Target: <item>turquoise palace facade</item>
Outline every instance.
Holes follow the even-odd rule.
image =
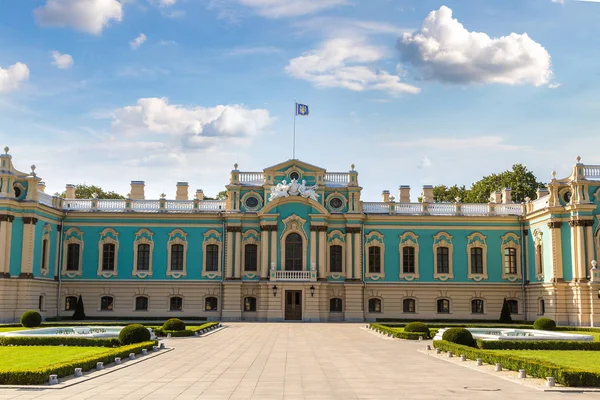
[[[546,189],[539,189],[536,198],[519,204],[512,202],[510,189],[491,193],[489,204],[434,203],[432,186],[422,187],[422,202],[411,201],[410,187],[400,186],[396,197],[383,190],[381,202],[363,202],[357,171],[331,172],[299,160],[289,160],[257,172],[231,171],[227,200],[207,200],[200,189],[190,198],[187,182],[177,182],[175,198],[145,199],[144,182],[131,181],[131,191],[125,200],[75,199],[74,185],[67,185],[65,199],[48,195],[34,168],[28,173],[16,169],[7,147],[0,157],[0,322],[17,320],[24,311],[38,308],[45,317],[72,316],[77,298],[81,295],[88,317],[121,318],[199,317],[214,320],[287,321],[358,321],[392,318],[411,320],[444,319],[497,320],[505,298],[515,319],[531,320],[543,315],[565,324],[600,326],[600,285],[595,260],[600,251],[598,221],[600,197],[600,166],[584,165],[578,159],[569,177],[557,179],[554,173]]]

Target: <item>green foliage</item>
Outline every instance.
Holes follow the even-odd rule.
[[[477,347],[481,349],[490,350],[575,350],[596,351],[600,351],[600,342],[571,341],[563,340],[549,341],[543,340],[544,341],[507,340],[492,340],[488,341],[482,340],[477,340]]]
[[[125,197],[115,192],[111,191],[105,191],[101,188],[95,185],[77,184],[75,187],[75,198],[80,199],[92,199],[95,193],[98,199],[125,199]],[[67,192],[64,192],[59,196],[64,198]]]
[[[419,340],[419,337],[422,337],[424,339],[430,339],[430,333],[408,332],[398,329],[391,328],[384,325],[379,324],[375,323],[371,323],[370,327],[381,333],[386,334],[391,334],[397,338],[409,340]]]
[[[218,192],[218,194],[214,197],[209,197],[205,196],[204,199],[207,200],[226,200],[228,196],[228,191],[226,190],[225,190]]]
[[[471,333],[471,332],[464,328],[450,328],[443,333],[442,339],[449,342],[458,344],[466,346],[474,346],[475,342]]]
[[[55,363],[48,366],[26,370],[19,370],[8,368],[0,368],[0,384],[11,385],[35,385],[44,384],[52,373],[62,377],[72,375],[75,368],[80,368],[84,371],[96,368],[96,362],[112,363],[116,357],[124,358],[128,357],[129,353],[139,353],[144,349],[151,350],[153,346],[157,345],[157,341],[149,341],[141,343],[107,350],[95,355],[79,358],[64,362]]]
[[[0,337],[0,346],[60,346],[62,345],[67,346],[90,347],[113,347],[119,345],[119,340],[115,338],[87,338],[64,336],[66,337]]]
[[[554,320],[547,318],[538,318],[534,323],[534,329],[539,330],[545,330],[552,331],[556,329],[556,323]]]
[[[460,187],[456,185],[449,187],[442,185],[438,185],[433,188],[434,201],[437,203],[452,203],[456,202],[457,197],[461,199],[461,202],[464,202],[468,195],[468,191],[464,185]]]
[[[172,318],[164,322],[162,329],[165,331],[182,331],[186,329],[185,323],[181,320],[177,318]]]
[[[411,322],[404,327],[404,332],[417,333],[426,333],[425,337],[429,337],[430,335],[430,331],[428,326],[423,323],[419,322]]]
[[[499,321],[501,323],[511,323],[512,319],[509,306],[506,299],[504,299],[501,311],[501,313]]]
[[[119,342],[123,345],[127,345],[149,341],[151,336],[149,330],[141,324],[130,324],[125,327],[120,331],[119,338]]]
[[[187,326],[185,330],[164,330],[163,327],[149,326],[149,328],[152,328],[155,335],[158,336],[166,336],[170,333],[172,337],[178,337],[193,336],[197,332],[218,325],[218,322],[210,322],[197,326]]]
[[[445,341],[433,341],[434,347],[439,348],[443,351],[451,351],[455,354],[460,355],[465,355],[468,359],[475,360],[480,357],[483,362],[491,364],[499,363],[506,369],[516,371],[523,368],[529,376],[545,379],[547,377],[554,377],[557,383],[567,386],[572,386],[595,387],[600,386],[600,373],[562,366],[546,361],[517,356],[510,354],[503,354],[456,344]]]
[[[86,316],[85,313],[82,297],[81,294],[78,298],[72,319],[75,320],[84,320]]]
[[[34,327],[38,327],[40,326],[42,321],[42,317],[40,313],[36,311],[32,310],[31,310],[24,312],[20,320],[21,323],[23,327],[27,327],[30,328]]]

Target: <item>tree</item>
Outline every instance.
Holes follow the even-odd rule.
[[[72,319],[75,320],[84,320],[86,316],[84,311],[84,307],[82,297],[80,294],[79,296]]]
[[[77,184],[75,187],[75,198],[80,199],[89,199],[93,197],[94,193],[96,194],[98,199],[125,199],[125,197],[115,192],[111,191],[105,191],[101,188],[95,185]],[[64,191],[60,196],[64,198],[66,194]]]
[[[434,202],[439,203],[447,203],[456,202],[457,197],[463,201],[467,195],[468,191],[464,185],[459,187],[460,186],[455,185],[451,187],[448,187],[444,185],[438,185],[433,188]]]
[[[501,311],[501,313],[499,321],[501,323],[511,323],[512,321],[510,310],[506,299],[504,299]]]
[[[511,196],[513,201],[519,203],[525,201],[525,197],[535,198],[536,193],[536,189],[545,187],[544,183],[538,182],[533,172],[528,170],[527,167],[521,164],[514,164],[511,169],[498,174],[491,174],[474,183],[469,191],[465,202],[472,203],[485,203],[489,201],[490,192],[500,191],[504,188],[512,188]]]
[[[220,191],[216,196],[217,197],[204,197],[205,200],[226,200],[228,196],[227,193],[229,192],[226,190],[222,190],[224,191]]]

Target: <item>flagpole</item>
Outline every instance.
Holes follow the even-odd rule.
[[[293,158],[295,161],[295,133],[297,109],[297,104],[296,100],[294,100],[295,104],[294,117],[293,136]]]

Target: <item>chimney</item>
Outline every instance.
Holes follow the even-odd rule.
[[[131,181],[130,196],[131,199],[136,200],[144,200],[145,198],[145,182],[143,181]]]
[[[502,195],[501,192],[497,191],[493,191],[495,192],[491,192],[489,200],[490,203],[494,203],[497,204],[501,203],[501,199]]]
[[[177,182],[176,200],[188,200],[188,182]]]
[[[66,187],[65,194],[65,198],[68,199],[75,199],[75,185],[71,184],[67,184]]]
[[[501,195],[502,197],[502,203],[505,204],[512,203],[511,195],[512,189],[510,188],[504,188]]]
[[[202,189],[197,189],[196,193],[195,198],[199,200],[204,200],[204,193]]]
[[[46,186],[45,182],[41,181],[40,181],[37,186],[38,191],[45,192]]]
[[[410,186],[404,185],[403,185],[399,187],[399,200],[397,200],[401,203],[410,203]]]
[[[422,203],[433,203],[434,201],[433,190],[433,186],[431,185],[424,185],[422,191],[421,198],[422,196]]]
[[[546,188],[538,188],[536,191],[537,199],[539,199],[548,195],[549,195],[549,190]]]
[[[382,201],[387,203],[388,202],[390,201],[390,194],[389,190],[386,190],[382,191]]]

